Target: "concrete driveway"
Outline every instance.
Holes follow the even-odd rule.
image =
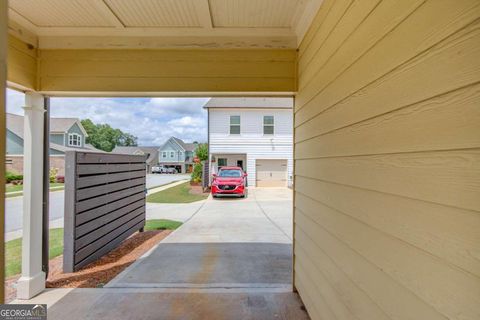
[[[51,290],[34,299],[29,303],[41,303],[58,300],[48,311],[50,319],[129,319],[133,318],[152,319],[308,319],[308,315],[303,311],[297,294],[293,293],[291,284],[292,276],[292,195],[289,189],[258,189],[251,189],[247,199],[209,199],[202,202],[194,214],[177,230],[101,289]]]

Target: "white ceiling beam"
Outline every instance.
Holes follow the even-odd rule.
[[[106,4],[104,0],[97,0],[92,3],[102,15],[106,19],[114,26],[117,28],[125,28],[125,26],[122,22],[109,6]]]
[[[211,29],[214,27],[213,24],[211,12],[209,2],[209,0],[196,0],[195,2],[194,0],[195,9],[196,13],[203,28],[207,29]]]

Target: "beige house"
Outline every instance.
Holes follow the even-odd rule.
[[[480,84],[480,4],[478,0],[310,0],[302,1],[286,0],[134,1],[118,0],[90,1],[12,0],[0,2],[0,72],[2,116],[4,120],[5,86],[26,92],[25,145],[26,175],[24,213],[25,229],[29,236],[24,242],[22,275],[18,286],[19,298],[31,298],[44,289],[45,283],[38,246],[42,239],[41,216],[35,214],[42,208],[42,163],[33,161],[41,157],[44,96],[294,96],[293,118],[294,160],[294,286],[312,319],[480,319]],[[3,138],[0,143],[1,159],[5,159]],[[5,133],[5,124],[1,119],[0,128]]]

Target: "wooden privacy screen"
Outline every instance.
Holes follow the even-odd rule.
[[[73,272],[94,261],[116,247],[119,243],[138,230],[142,230],[145,224],[146,156],[140,155],[129,155],[68,151],[65,157],[65,182],[64,243],[63,268],[64,272]]]

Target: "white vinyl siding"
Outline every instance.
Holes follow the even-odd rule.
[[[255,187],[256,181],[256,159],[278,159],[287,161],[287,176],[289,186],[292,182],[293,166],[293,141],[292,118],[292,110],[286,109],[240,109],[230,110],[226,108],[212,108],[209,112],[209,124],[210,154],[214,154],[246,155],[246,160],[243,164],[245,170],[248,174],[248,184]],[[273,135],[264,135],[263,128],[264,115],[273,115],[275,123],[275,131]],[[241,135],[230,135],[230,115],[240,116],[241,120]]]

